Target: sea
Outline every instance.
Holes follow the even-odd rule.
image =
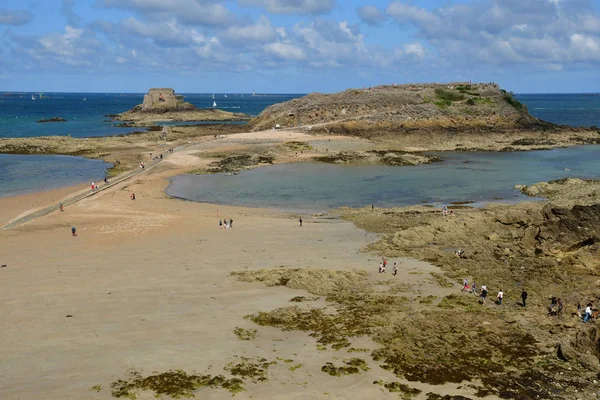
[[[70,136],[75,137],[94,137],[127,134],[139,129],[118,127],[106,115],[122,112],[142,102],[144,93],[12,93],[0,93],[0,137]],[[110,165],[97,160],[88,160],[78,157],[5,155],[0,153],[0,197],[56,188],[102,179]],[[556,123],[580,127],[600,126],[600,94],[518,94],[515,98],[527,105],[531,114],[541,119]],[[185,100],[201,108],[211,108],[215,101],[218,109],[256,115],[271,105],[299,97],[303,94],[272,94],[220,93],[213,93],[184,94]],[[346,202],[342,199],[324,197],[317,207],[330,207],[342,204],[357,205],[370,204],[373,196],[359,200]],[[232,194],[225,199],[201,197],[195,195],[187,198],[194,200],[221,202],[239,202]],[[511,156],[507,153],[495,154],[488,153],[481,155],[472,155],[479,160],[507,157],[509,161]],[[401,193],[394,191],[395,183],[390,182],[384,187],[391,187],[391,192],[381,196],[387,198],[401,197]],[[581,176],[597,177],[598,166],[590,165],[591,171],[582,171]],[[65,118],[66,122],[40,123],[36,121],[55,117]],[[546,164],[564,171],[565,160],[561,157],[555,166],[551,160]],[[537,152],[527,152],[523,162],[538,160]],[[307,170],[307,176],[329,172],[333,173],[333,180],[337,176],[335,171]],[[447,181],[448,186],[457,185],[476,184],[479,179],[474,177],[469,183]],[[281,203],[280,199],[274,199],[254,205],[271,206]],[[406,181],[400,185],[404,188],[421,183],[417,177],[415,182]],[[580,158],[577,149],[574,153],[565,153],[565,157]],[[400,171],[432,168],[425,166],[394,170]],[[268,182],[269,169],[265,169],[264,176],[259,178]],[[273,192],[280,191],[279,182],[273,182]],[[363,172],[350,168],[357,172],[356,180],[361,180]],[[540,170],[539,181],[553,174],[544,174]],[[459,176],[465,176],[465,170],[455,172]],[[445,153],[444,158],[450,159],[455,156]],[[297,187],[300,192],[307,192],[305,187]],[[379,176],[376,170],[367,175]],[[475,167],[477,162],[464,164]],[[352,191],[339,190],[346,195]],[[558,149],[548,152],[560,152],[565,149]],[[379,166],[382,172],[389,167]],[[298,203],[302,203],[304,199],[300,195]],[[346,181],[354,182],[351,175]],[[247,172],[251,175],[258,172]],[[374,189],[365,188],[368,192]]]

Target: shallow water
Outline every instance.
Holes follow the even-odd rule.
[[[0,154],[0,197],[15,195],[38,191],[54,189],[84,183],[89,183],[102,180],[111,165],[100,160],[92,160],[81,157],[34,155],[16,155]]]
[[[460,152],[434,153],[445,158],[441,163],[408,167],[397,167],[377,165],[337,165],[321,163],[304,163],[269,166],[243,172],[239,175],[184,175],[173,178],[167,190],[168,195],[193,201],[252,207],[270,207],[293,210],[322,211],[342,206],[364,206],[372,204],[383,207],[428,203],[446,204],[457,201],[473,201],[477,203],[502,200],[512,202],[519,201],[527,198],[514,189],[515,184],[529,184],[568,177],[598,178],[600,174],[600,146],[581,146],[572,148],[543,151],[503,153],[479,152]]]

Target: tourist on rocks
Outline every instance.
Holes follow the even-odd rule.
[[[556,313],[557,302],[558,303],[556,296],[552,296],[551,301],[551,303],[548,309],[548,315],[555,315]]]
[[[502,305],[503,296],[504,294],[501,288],[497,295],[497,299],[498,305]]]
[[[473,281],[471,286],[471,290],[473,294],[476,294],[477,292],[477,286],[475,281]]]
[[[382,261],[379,265],[379,271],[377,272],[382,273],[384,272],[384,268],[385,268],[383,263]]]
[[[382,261],[384,269],[384,273],[385,271],[386,266],[387,268],[387,261],[384,256],[383,258],[382,256]]]
[[[63,203],[60,203],[59,208],[62,213],[64,210]]]
[[[393,269],[393,276],[397,276],[398,268],[397,264],[398,263],[394,262]]]
[[[583,322],[586,323],[592,318],[592,304],[590,303],[589,302],[585,310],[585,316]]]
[[[73,227],[71,228],[72,236],[77,236],[76,229],[77,228]]]
[[[130,196],[131,201],[132,200],[136,200],[135,193],[132,192]]]
[[[558,299],[557,308],[557,316],[561,316],[564,308],[564,304],[561,298]]]
[[[469,290],[468,279],[469,278],[464,278],[463,281],[463,287],[461,291],[467,291]]]
[[[482,285],[481,290],[481,296],[480,294],[482,304],[485,305],[486,305],[487,290],[487,286],[486,285]]]
[[[524,307],[526,306],[526,302],[528,295],[527,291],[524,289],[522,289],[521,297],[522,301],[522,306]]]

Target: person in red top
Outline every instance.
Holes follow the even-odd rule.
[[[387,266],[387,260],[383,257],[382,258],[382,262],[385,269]]]

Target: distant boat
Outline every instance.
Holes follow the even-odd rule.
[[[34,102],[36,100],[35,95],[34,97],[33,93],[31,98]]]
[[[224,97],[227,98],[227,95],[225,93]]]
[[[213,93],[212,95],[212,99],[215,99],[215,95]]]
[[[217,107],[217,105],[216,101],[213,101],[213,106],[211,107]]]
[[[253,92],[252,96],[256,96],[256,92],[254,89]]]
[[[85,95],[84,98],[83,97],[82,101],[87,101],[87,99]]]
[[[39,98],[41,101],[42,97],[42,93],[39,94]]]

